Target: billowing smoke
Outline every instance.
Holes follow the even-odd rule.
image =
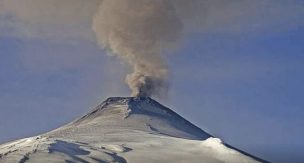
[[[161,96],[167,92],[168,86],[168,68],[164,60],[165,50],[168,48],[173,47],[178,41],[181,35],[183,25],[175,10],[175,6],[169,0],[104,0],[100,6],[97,14],[95,15],[93,28],[96,33],[97,39],[100,45],[119,57],[132,66],[133,72],[126,77],[126,82],[132,91],[132,96]]]
[[[62,43],[69,43],[75,41],[95,41],[94,35],[95,34],[100,45],[115,55],[122,59],[132,67],[133,72],[126,77],[126,81],[133,93],[132,96],[161,96],[166,94],[168,87],[168,67],[165,61],[169,49],[176,47],[180,40],[181,35],[186,36],[194,32],[198,34],[203,33],[209,33],[236,34],[241,35],[270,33],[280,30],[296,29],[303,25],[303,3],[299,1],[273,0],[261,1],[243,0],[131,0],[0,0],[0,37],[15,37],[28,40],[28,39],[39,40]],[[93,16],[94,17],[93,24],[94,34],[91,30]],[[43,52],[41,58],[47,58]],[[35,63],[35,59],[29,57],[31,61]]]

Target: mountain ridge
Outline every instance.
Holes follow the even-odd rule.
[[[208,163],[232,162],[241,163],[267,162],[228,145],[204,131],[182,117],[172,110],[166,107],[149,97],[111,97],[106,100],[96,107],[90,112],[66,125],[44,134],[33,137],[18,140],[0,145],[0,162],[42,162],[46,161],[51,162],[86,162],[116,162],[123,163],[130,162],[134,163],[147,162],[173,162],[182,163],[190,162],[199,163],[203,160]]]
[[[96,107],[91,111],[82,117],[72,122],[74,124],[80,123],[84,120],[93,116],[99,112],[103,112],[101,111],[109,106],[107,105],[111,105],[114,103],[120,105],[126,105],[128,108],[124,118],[127,119],[130,115],[135,114],[149,114],[149,116],[158,117],[160,117],[164,119],[170,119],[171,117],[175,117],[174,121],[175,120],[179,120],[182,124],[186,124],[190,127],[194,129],[199,131],[202,137],[197,139],[202,140],[203,140],[209,137],[213,137],[213,136],[204,131],[172,110],[149,97],[110,97]],[[179,127],[174,124],[172,124],[173,126],[177,127]],[[199,135],[196,137],[200,137]]]

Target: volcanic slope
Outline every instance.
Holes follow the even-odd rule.
[[[170,163],[221,163],[225,162],[240,163],[267,162],[223,143],[220,139],[213,137],[180,116],[168,108],[163,106],[151,98],[145,97],[112,97],[103,102],[89,113],[82,117],[64,126],[50,132],[37,136],[14,141],[0,145],[0,163],[13,163],[17,162],[21,163],[28,162],[32,163],[41,162],[59,163],[64,162],[72,163],[76,162],[85,163],[94,163],[115,162],[124,163],[128,162],[133,163],[151,162]]]

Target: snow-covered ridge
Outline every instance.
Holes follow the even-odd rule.
[[[34,137],[18,140],[0,145],[0,163],[13,163],[17,162],[24,163],[48,162],[52,163],[71,162],[76,163],[113,162],[124,163],[128,162],[135,163],[147,162],[174,163],[201,163],[202,161],[208,163],[220,163],[225,162],[244,163],[267,162],[238,150],[222,142],[222,140],[215,138],[183,118],[173,111],[150,98],[146,97],[112,97],[103,102],[86,115],[64,126],[50,132]]]
[[[136,114],[144,113],[142,114],[148,113],[160,116],[162,115],[166,115],[170,116],[174,115],[175,116],[180,116],[168,108],[166,107],[165,107],[149,97],[110,97],[102,103],[96,107],[93,111],[83,117],[84,118],[89,117],[89,116],[94,114],[99,111],[101,111],[106,108],[108,108],[112,106],[127,106],[130,112],[128,113],[138,113]]]
[[[211,137],[211,135],[202,130],[185,119],[170,109],[160,104],[154,100],[148,97],[113,97],[109,98],[83,117],[75,121],[68,126],[75,126],[84,125],[88,123],[102,124],[100,128],[110,125],[116,128],[125,129],[132,128],[132,130],[135,130],[147,132],[155,134],[160,134],[189,139],[194,139],[203,140]]]

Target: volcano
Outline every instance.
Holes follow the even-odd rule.
[[[43,162],[58,163],[62,162],[73,163],[88,163],[95,162],[102,163],[106,162],[133,163],[151,162],[176,163],[212,163],[229,162],[238,163],[267,162],[230,146],[197,127],[168,108],[148,97],[112,97],[103,102],[86,115],[70,123],[52,131],[41,135],[9,142],[0,146],[0,163],[4,162],[13,163],[18,162],[22,163],[27,162]]]

